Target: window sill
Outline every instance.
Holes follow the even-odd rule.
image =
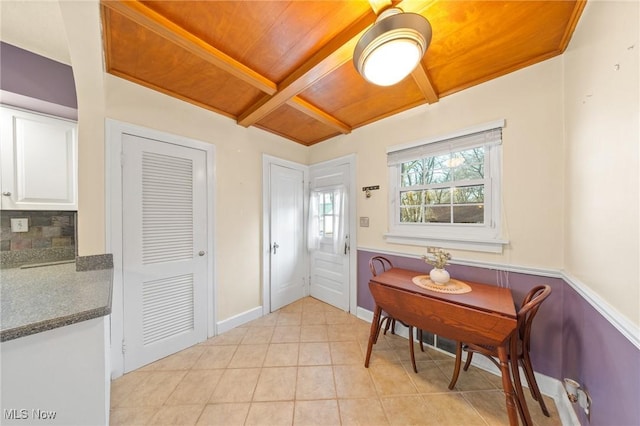
[[[445,237],[437,237],[413,235],[409,235],[397,233],[388,233],[383,236],[387,242],[397,244],[413,245],[425,247],[426,246],[432,246],[450,249],[455,249],[480,252],[497,253],[502,253],[503,246],[509,243],[509,240],[495,239],[472,239]]]

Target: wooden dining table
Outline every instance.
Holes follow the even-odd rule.
[[[497,348],[508,417],[510,425],[518,425],[518,411],[525,425],[532,424],[524,399],[521,386],[514,386],[511,379],[510,368],[518,368],[517,362],[510,366],[508,351],[517,351],[517,338],[510,338],[516,334],[517,316],[513,299],[510,289],[496,286],[465,281],[472,291],[461,294],[454,294],[432,291],[414,283],[412,279],[425,273],[397,268],[393,268],[371,278],[369,285],[375,304],[374,316],[372,321],[365,363],[368,368],[373,346],[377,340],[381,315],[383,311],[393,318],[411,326],[457,341],[495,346]]]

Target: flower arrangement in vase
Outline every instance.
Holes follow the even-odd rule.
[[[426,263],[434,266],[434,267],[429,274],[431,281],[437,284],[443,285],[447,283],[450,279],[450,275],[448,271],[444,269],[451,257],[450,253],[447,252],[440,248],[435,249],[431,252],[432,258],[427,255],[422,257]]]

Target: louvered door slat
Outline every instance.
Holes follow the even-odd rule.
[[[147,345],[181,332],[192,330],[194,317],[193,306],[193,276],[189,274],[180,276],[150,281],[143,283],[143,344]]]
[[[180,158],[149,152],[142,152],[142,238],[142,258],[144,264],[191,259],[193,255],[193,225],[192,221],[193,189],[192,177],[193,173],[193,163],[188,159]]]

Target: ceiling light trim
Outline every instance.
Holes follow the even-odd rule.
[[[412,72],[420,62],[431,41],[432,32],[430,22],[420,14],[412,13],[404,13],[400,8],[391,8],[383,11],[370,29],[365,32],[358,42],[354,51],[353,62],[356,69],[367,81],[377,85],[388,86],[399,82]],[[404,69],[399,72],[396,76],[379,78],[373,75],[368,67],[372,65],[371,58],[375,59],[375,55],[381,48],[386,49],[391,48],[390,43],[397,43],[402,41],[409,50],[413,46],[416,50],[417,55],[412,62],[406,64]],[[392,62],[383,61],[387,65]]]

